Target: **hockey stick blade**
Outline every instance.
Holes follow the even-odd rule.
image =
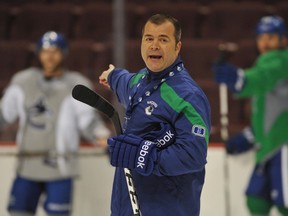
[[[111,104],[105,99],[87,87],[83,85],[77,85],[73,88],[72,93],[73,98],[79,101],[91,106],[107,115],[110,118],[114,115],[115,111],[115,110]]]
[[[111,104],[105,99],[92,90],[87,87],[83,85],[77,85],[72,89],[72,94],[73,98],[90,106],[104,113],[107,117],[111,119],[114,125],[116,132],[118,135],[122,133],[122,130],[120,121],[119,116],[117,112]]]

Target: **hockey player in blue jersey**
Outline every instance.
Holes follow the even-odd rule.
[[[142,215],[147,216],[198,216],[200,212],[200,198],[205,176],[205,168],[210,129],[210,105],[204,93],[190,76],[179,55],[181,47],[181,27],[177,20],[167,15],[158,14],[149,18],[144,26],[142,35],[141,52],[146,67],[134,74],[124,69],[116,69],[111,64],[108,70],[103,72],[99,78],[100,83],[111,88],[117,96],[118,100],[126,108],[125,121],[123,128],[124,134],[109,138],[108,142],[111,155],[111,164],[116,167],[111,204],[111,216],[132,216],[133,214],[123,170],[123,167],[131,169]]]

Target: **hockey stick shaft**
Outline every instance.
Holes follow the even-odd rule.
[[[0,152],[0,156],[4,156],[19,157],[27,158],[42,157],[51,157],[55,158],[64,157],[73,157],[98,156],[106,155],[108,153],[101,151],[96,151],[90,152],[92,151],[86,152],[68,153],[61,154],[57,153],[50,154],[46,152],[27,152],[21,153],[23,152],[16,153],[18,152],[12,152],[8,151],[6,152]]]
[[[220,108],[220,119],[221,129],[220,131],[222,140],[226,142],[229,136],[228,133],[229,118],[228,120],[228,92],[226,84],[222,83],[219,87]],[[234,43],[230,42],[225,42],[227,43],[221,43],[218,48],[219,52],[219,59],[216,61],[221,64],[227,62],[231,57],[238,49],[238,45]]]
[[[85,86],[81,85],[77,85],[73,88],[72,92],[72,96],[77,100],[91,106],[99,111],[103,113],[112,121],[116,132],[118,136],[122,133],[122,129],[118,113],[110,103],[105,99],[99,95],[95,92]],[[131,172],[128,168],[124,168],[124,171],[127,185],[130,199],[134,216],[142,216],[139,206],[139,204],[136,191],[134,185],[133,178]]]
[[[221,138],[224,142],[228,140],[229,136],[228,128],[229,124],[228,111],[229,113],[228,100],[228,92],[227,85],[223,83],[219,86],[220,111],[220,123],[221,127],[220,130],[220,134]],[[229,179],[229,171],[228,158],[226,153],[226,156],[224,160],[224,167],[223,165],[224,173],[224,177],[225,183],[224,187],[225,203],[226,204],[225,213],[226,216],[230,216],[231,211],[230,210],[230,200]],[[224,44],[220,44],[218,48],[219,52],[219,56],[218,63],[225,63],[238,48],[237,44],[231,43],[222,43]]]
[[[220,132],[221,138],[224,142],[228,140],[228,127],[229,123],[228,114],[228,92],[226,84],[222,83],[221,83],[219,87],[220,111],[220,126],[221,124]],[[223,44],[219,44],[218,51],[219,49],[219,58],[216,63],[225,63],[237,49],[237,45],[233,43],[221,43]]]
[[[220,132],[221,138],[224,142],[228,140],[228,126],[229,122],[228,115],[228,93],[227,86],[224,84],[220,84],[219,88],[220,108],[220,121],[221,127]],[[229,170],[228,159],[227,154],[224,160],[224,175],[225,183],[224,188],[226,208],[225,209],[226,213],[225,214],[226,216],[230,216],[230,199],[229,180]]]
[[[220,107],[220,120],[221,128],[220,132],[221,138],[223,141],[227,141],[228,139],[228,127],[229,123],[228,114],[228,95],[227,86],[224,84],[220,84],[219,89]]]

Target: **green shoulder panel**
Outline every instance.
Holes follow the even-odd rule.
[[[195,109],[192,104],[182,98],[174,91],[172,87],[170,87],[167,83],[163,83],[160,89],[160,93],[162,98],[175,112],[180,113],[182,112],[191,124],[192,125],[199,125],[205,128],[205,140],[208,145],[209,139],[209,135],[207,126],[204,121],[200,114]]]
[[[137,84],[144,74],[146,74],[146,71],[140,71],[140,72],[134,75],[130,82],[129,87],[131,88],[135,85]]]

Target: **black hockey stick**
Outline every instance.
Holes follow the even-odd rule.
[[[122,129],[118,113],[110,103],[105,99],[99,95],[95,92],[83,85],[77,85],[72,89],[72,94],[73,98],[90,106],[102,112],[103,113],[112,121],[116,131],[117,135],[119,135],[122,133]],[[130,170],[128,168],[124,168],[124,171],[129,194],[133,212],[134,216],[141,216],[141,212],[140,210],[137,196],[133,181],[132,175]]]

